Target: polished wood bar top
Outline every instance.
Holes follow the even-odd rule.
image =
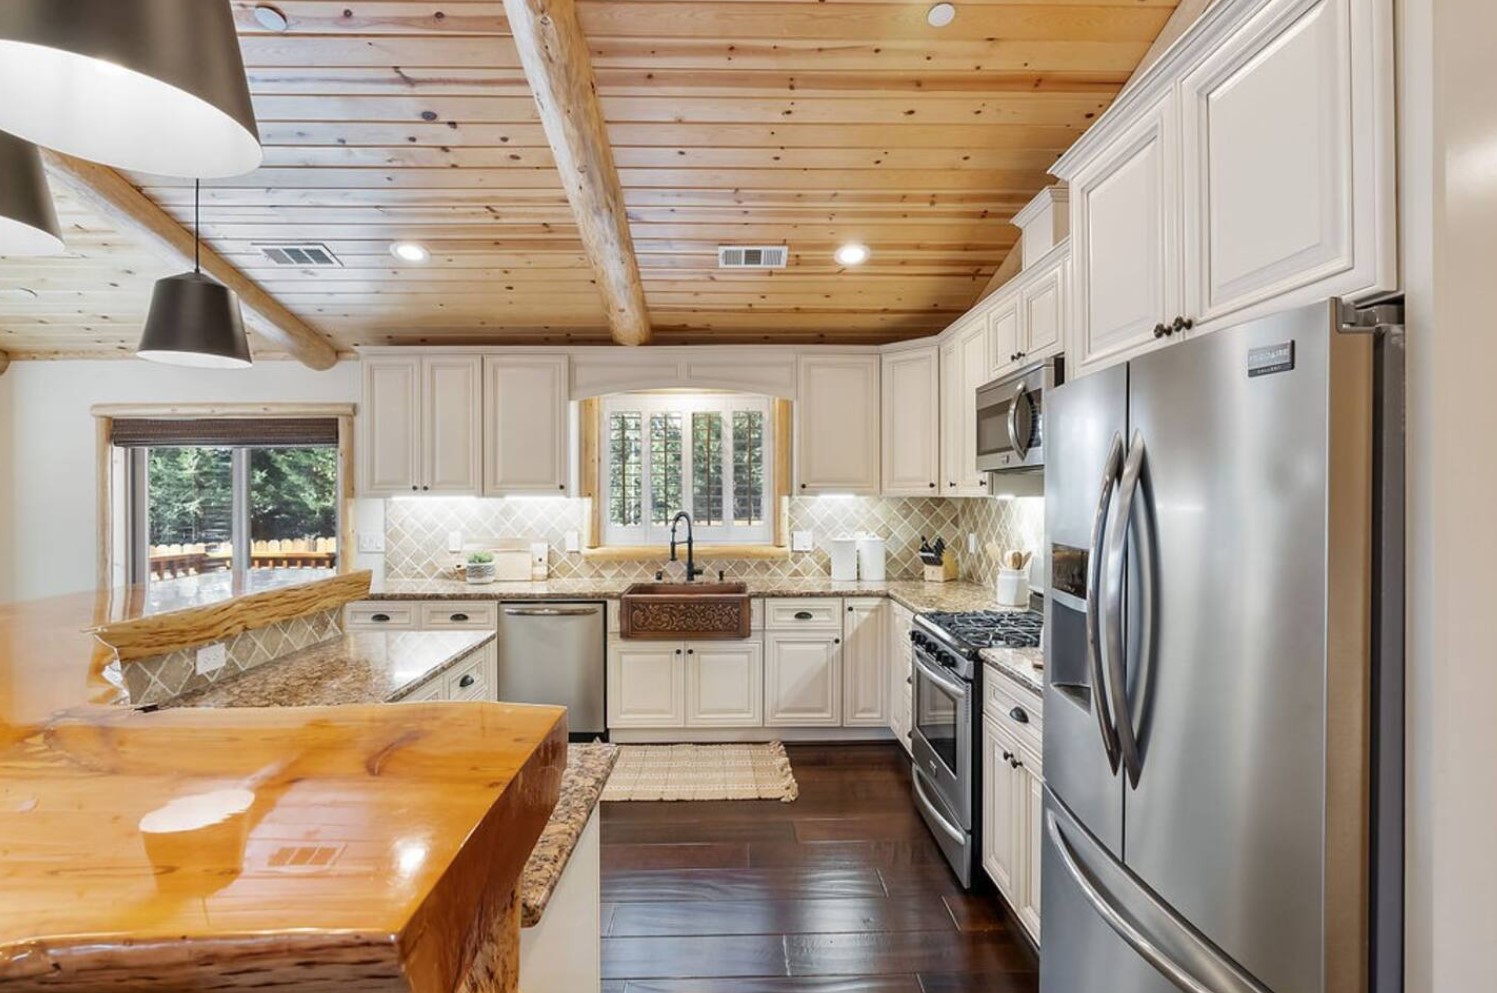
[[[450,992],[464,985],[476,957],[491,955],[496,933],[517,937],[516,890],[520,874],[556,803],[567,755],[564,710],[477,702],[273,709],[135,711],[114,702],[121,696],[104,675],[114,653],[95,633],[154,614],[145,598],[117,592],[0,607],[0,990],[143,990],[264,989]],[[233,609],[233,596],[165,611],[196,624],[195,611]]]

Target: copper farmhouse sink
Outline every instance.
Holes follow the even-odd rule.
[[[645,583],[628,586],[621,598],[621,636],[626,639],[647,640],[720,640],[749,638],[751,631],[751,608],[746,583]]]

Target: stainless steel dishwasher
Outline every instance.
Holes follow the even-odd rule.
[[[606,732],[605,689],[606,612],[604,603],[554,602],[510,602],[501,604],[498,627],[498,698],[505,702],[557,705],[568,708],[568,733],[573,739],[590,738]]]

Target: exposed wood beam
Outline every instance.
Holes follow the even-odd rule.
[[[998,268],[983,289],[978,298],[978,302],[986,298],[996,291],[1019,273],[1022,267],[1022,240],[1014,245]]]
[[[539,110],[539,116],[579,228],[583,247],[598,280],[614,341],[624,345],[646,344],[650,335],[650,323],[626,214],[623,193],[598,97],[591,62],[574,0],[503,0],[519,58]]]
[[[123,233],[172,262],[189,268],[194,255],[193,234],[113,169],[48,150],[42,151],[49,174]],[[201,250],[201,269],[233,291],[240,300],[245,324],[259,336],[315,370],[328,369],[337,362],[337,353],[326,337],[305,323],[251,279],[205,244]]]
[[[0,375],[3,375],[10,363],[10,356],[5,352],[0,350]]]
[[[1216,0],[1181,0],[1130,78],[1130,82],[1146,71],[1177,40],[1183,35]]]

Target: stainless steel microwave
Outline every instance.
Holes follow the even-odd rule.
[[[1039,469],[1043,466],[1045,391],[1064,383],[1064,359],[1058,356],[1029,366],[981,387],[976,394],[976,420],[977,468],[981,471],[1018,471]]]

